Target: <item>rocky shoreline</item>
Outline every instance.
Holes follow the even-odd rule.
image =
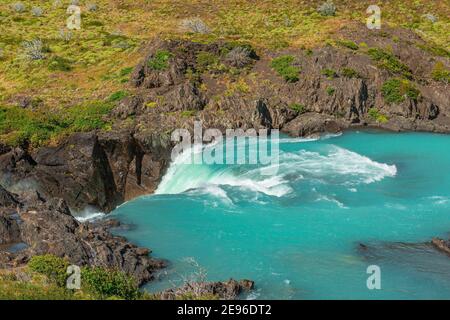
[[[448,85],[433,81],[428,74],[437,60],[449,65],[448,59],[433,56],[416,45],[423,41],[416,35],[403,29],[388,29],[389,38],[363,28],[344,29],[341,36],[357,43],[364,41],[368,47],[391,47],[394,55],[406,66],[410,79],[420,91],[420,97],[407,97],[396,103],[386,102],[381,88],[385,82],[398,75],[382,68],[368,55],[345,47],[327,46],[309,51],[301,49],[258,53],[247,48],[246,55],[238,61],[229,59],[229,53],[237,47],[226,43],[203,44],[183,41],[152,41],[145,50],[144,58],[132,73],[130,90],[132,94],[120,100],[110,116],[115,121],[111,131],[99,132],[75,133],[57,145],[33,149],[25,144],[15,148],[0,144],[0,246],[24,242],[28,247],[16,253],[0,250],[0,268],[16,267],[25,263],[34,255],[49,253],[68,258],[74,264],[100,266],[119,269],[136,277],[141,285],[152,279],[154,271],[165,266],[165,262],[149,257],[151,250],[133,245],[123,238],[112,235],[106,225],[78,222],[70,213],[91,206],[108,213],[122,203],[141,195],[153,193],[169,165],[172,146],[170,134],[176,127],[192,130],[194,120],[202,121],[204,127],[222,130],[234,128],[277,129],[292,136],[307,136],[363,128],[376,128],[394,131],[421,131],[450,133],[450,110]],[[287,82],[270,67],[270,60],[282,54],[294,56],[294,64],[301,72],[300,80],[294,83]],[[240,71],[232,84],[225,85],[223,79],[229,77],[220,70],[199,60],[199,55],[215,57],[228,68]],[[162,52],[168,52],[168,66],[162,70],[153,70],[148,63]],[[435,246],[446,253],[450,252],[448,243],[442,240],[432,240]],[[239,291],[234,282],[232,292]],[[348,70],[356,71],[351,76]],[[396,42],[394,36],[402,40]]]

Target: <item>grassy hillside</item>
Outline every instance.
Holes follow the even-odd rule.
[[[269,49],[274,50],[290,47],[317,47],[335,38],[338,31],[356,22],[366,22],[366,8],[375,1],[346,0],[336,1],[336,15],[324,16],[317,12],[317,7],[325,1],[309,0],[298,1],[290,0],[250,1],[244,0],[78,0],[82,13],[82,23],[80,31],[70,31],[65,28],[67,16],[66,9],[72,0],[26,0],[22,1],[4,0],[0,5],[0,86],[0,120],[9,116],[9,123],[0,122],[2,139],[11,142],[27,138],[44,128],[44,137],[39,134],[33,138],[36,144],[51,139],[48,135],[48,113],[57,118],[50,124],[56,128],[50,132],[54,135],[80,130],[108,127],[102,120],[102,116],[109,107],[104,105],[87,117],[83,112],[89,105],[107,102],[125,92],[129,75],[140,57],[139,50],[146,41],[156,36],[164,38],[180,38],[206,42],[221,39],[248,43],[259,50]],[[449,31],[450,27],[450,1],[417,0],[413,1],[390,0],[376,2],[382,9],[382,23],[394,26],[400,26],[413,29],[429,42],[430,48],[443,52],[450,49]],[[201,18],[209,32],[193,33],[180,26],[183,19]],[[25,42],[40,39],[42,59],[31,60]],[[31,114],[8,110],[4,108],[20,104],[23,100],[35,110]],[[29,128],[19,134],[7,134],[18,130],[17,124]],[[65,121],[67,110],[74,108],[72,119]],[[44,116],[45,122],[35,118],[36,112]],[[81,122],[86,122],[80,127],[75,124]]]

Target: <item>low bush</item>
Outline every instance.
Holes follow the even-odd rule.
[[[388,118],[384,115],[380,113],[378,109],[374,108],[370,108],[368,111],[368,113],[369,117],[376,121],[376,122],[381,123],[386,123],[388,120]]]
[[[184,19],[181,23],[180,25],[183,30],[188,32],[202,34],[206,34],[210,33],[210,30],[208,26],[199,18],[192,18],[188,19]]]
[[[341,70],[341,74],[343,77],[350,78],[361,78],[361,75],[355,70],[351,68],[344,68]]]
[[[127,300],[137,299],[140,295],[136,281],[133,277],[129,276],[122,272],[114,270],[108,270],[104,268],[96,267],[86,267],[82,269],[81,277],[83,289],[96,297],[100,299],[107,299],[113,297],[117,297],[123,299],[129,299]]]
[[[434,80],[446,83],[450,83],[450,71],[447,69],[445,67],[443,63],[439,61],[435,64],[431,73],[431,75]]]
[[[329,0],[328,1],[322,4],[317,10],[322,16],[334,16],[336,12],[336,7],[333,2],[334,1]]]
[[[251,56],[251,52],[248,48],[239,46],[234,48],[227,54],[225,59],[228,64],[234,67],[240,68],[244,67],[250,63],[252,61]]]
[[[69,265],[68,261],[64,259],[52,255],[46,254],[48,255],[34,256],[32,257],[28,264],[28,268],[33,271],[46,276],[50,280],[60,287],[65,287],[67,278],[67,269]]]
[[[288,55],[284,55],[273,59],[271,63],[271,67],[288,82],[295,82],[299,80],[299,76],[300,70],[298,67],[292,65],[295,59],[293,56]]]
[[[335,70],[331,69],[323,69],[321,72],[321,74],[326,76],[328,79],[332,79],[337,77],[338,76]]]
[[[45,52],[43,44],[41,40],[39,39],[33,39],[35,40],[28,41],[24,41],[22,44],[23,51],[22,55],[25,59],[30,60],[41,60],[45,58]]]
[[[168,69],[169,65],[168,63],[170,58],[172,57],[172,55],[169,51],[165,50],[158,50],[155,54],[150,60],[149,58],[148,64],[149,68],[156,71],[163,71]]]
[[[326,91],[329,96],[331,96],[335,93],[336,89],[332,87],[327,87]]]
[[[394,78],[395,79],[390,79],[385,82],[382,87],[382,94],[386,102],[391,103],[399,103],[403,102],[407,98],[417,101],[420,95],[420,91],[409,81],[404,79],[400,79]]]

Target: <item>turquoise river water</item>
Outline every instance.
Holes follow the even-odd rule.
[[[425,243],[433,237],[447,237],[450,230],[450,136],[419,133],[348,132],[342,135],[314,140],[280,137],[280,168],[271,175],[262,175],[257,165],[205,165],[183,164],[176,160],[172,163],[155,194],[141,197],[122,205],[112,215],[130,226],[115,231],[140,245],[152,248],[153,256],[168,259],[171,263],[145,289],[155,291],[170,287],[199,273],[199,265],[210,280],[249,279],[255,280],[256,288],[252,293],[243,295],[243,299],[450,299],[450,257],[436,251]],[[366,273],[368,265],[378,265],[381,271],[381,290],[369,290],[365,282],[370,275]]]

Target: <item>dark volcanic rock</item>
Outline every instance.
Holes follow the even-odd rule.
[[[29,247],[17,253],[0,252],[0,268],[15,266],[23,264],[33,255],[51,254],[67,258],[71,263],[81,266],[85,265],[98,266],[121,270],[135,277],[141,283],[151,280],[153,271],[164,266],[163,262],[149,257],[150,250],[144,248],[140,248],[128,242],[125,238],[113,235],[107,231],[108,227],[79,222],[72,216],[68,207],[64,200],[55,198],[46,201],[31,197],[27,199],[21,199],[23,208],[14,213],[19,216],[20,223],[8,216],[0,215],[0,244],[20,242],[26,243]]]

